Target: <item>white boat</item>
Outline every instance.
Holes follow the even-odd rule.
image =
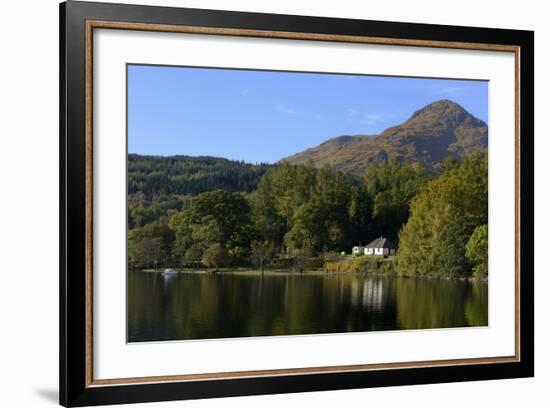
[[[175,275],[178,273],[172,269],[168,268],[166,269],[162,272],[163,277],[164,276],[168,276]]]

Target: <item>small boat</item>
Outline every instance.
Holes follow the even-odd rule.
[[[168,268],[166,269],[162,272],[163,277],[164,276],[170,276],[175,275],[178,273],[172,269]]]

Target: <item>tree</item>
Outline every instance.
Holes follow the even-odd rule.
[[[224,246],[219,243],[215,243],[209,247],[205,250],[202,256],[202,262],[207,266],[214,267],[216,272],[219,267],[226,266],[229,261],[229,255],[227,251]]]
[[[135,255],[133,260],[134,264],[140,267],[153,267],[156,269],[163,264],[166,257],[166,252],[163,246],[162,240],[159,238],[145,238],[137,243]]]
[[[280,248],[282,244],[284,235],[286,232],[286,221],[278,214],[274,204],[274,200],[270,193],[266,192],[267,188],[265,187],[261,190],[256,191],[249,195],[249,201],[251,208],[251,217],[254,230],[257,236],[274,243],[274,245]]]
[[[252,164],[220,158],[206,157],[174,156],[170,157],[154,156],[143,156],[135,154],[128,154],[128,194],[142,193],[149,199],[162,195],[195,195],[209,191],[221,189],[233,192],[249,192],[255,189],[261,176],[273,166],[265,164]]]
[[[465,276],[471,274],[471,263],[466,254],[467,243],[476,226],[487,223],[488,211],[488,180],[487,154],[477,153],[463,159],[462,163],[429,182],[412,200],[408,221],[400,231],[397,270],[400,275]]]
[[[194,261],[202,256],[202,252],[215,243],[221,243],[235,261],[244,259],[248,254],[250,242],[254,236],[252,226],[250,206],[245,198],[239,193],[232,193],[221,190],[216,190],[211,192],[200,194],[192,200],[188,208],[172,216],[169,223],[176,235],[176,240],[172,252],[179,262],[187,262]]]
[[[276,252],[276,248],[273,242],[265,240],[263,241],[257,241],[255,240],[251,242],[251,256],[253,260],[256,264],[260,266],[262,274],[264,270],[264,265],[272,260]]]
[[[407,222],[411,200],[425,183],[428,178],[423,167],[417,163],[386,163],[380,164],[374,164],[366,171],[363,177],[363,183],[372,203],[372,210],[373,228],[370,237],[383,235],[397,242],[399,230]]]
[[[174,239],[174,232],[170,228],[165,218],[160,220],[150,223],[142,227],[133,229],[130,234],[129,238],[138,241],[145,238],[157,237],[161,239],[163,247],[166,249],[170,247]]]
[[[128,263],[131,268],[144,268],[153,266],[157,264],[164,264],[168,262],[171,248],[175,238],[174,232],[170,228],[164,219],[148,224],[143,227],[130,230],[128,234]]]
[[[473,274],[476,277],[486,277],[488,273],[488,225],[484,224],[476,228],[469,239],[466,248],[466,256],[474,263]]]
[[[292,218],[296,209],[308,200],[313,190],[315,179],[316,170],[311,164],[307,165],[292,165],[284,161],[283,163],[269,171],[266,174],[259,182],[257,192],[262,198],[263,203],[271,206],[274,213],[283,220],[286,228],[290,228]]]
[[[334,169],[328,166],[325,166],[317,171],[314,195],[310,200],[316,209],[318,219],[317,222],[322,225],[322,233],[319,245],[315,252],[324,251],[339,250],[352,244],[348,237],[352,224],[351,215],[349,209],[352,201],[354,186],[350,177],[342,172]],[[313,226],[314,230],[318,228]]]
[[[193,200],[191,208],[195,220],[199,220],[201,224],[204,219],[208,220],[218,236],[219,242],[230,247],[237,245],[243,245],[248,247],[250,241],[247,236],[242,236],[242,233],[247,231],[250,225],[250,208],[248,203],[244,197],[238,193],[232,193],[222,190],[215,190],[215,191],[204,193],[199,195]]]
[[[435,263],[435,271],[443,271],[442,275],[455,276],[468,276],[471,269],[471,264],[466,256],[465,249],[472,230],[475,226],[466,220],[462,215],[447,219],[447,224],[441,230],[441,234],[439,234],[439,245],[435,248],[436,252],[434,255]]]
[[[303,252],[314,253],[320,251],[324,244],[326,233],[326,226],[323,217],[323,208],[318,200],[313,199],[296,209],[295,213],[291,221],[291,226],[284,238],[284,242],[291,253]]]
[[[316,253],[323,250],[338,250],[351,244],[350,239],[353,223],[362,221],[364,210],[364,202],[359,202],[360,198],[357,194],[352,205],[354,185],[350,176],[327,166],[320,169],[314,168],[311,163],[306,165],[292,165],[284,163],[269,171],[261,180],[257,190],[250,198],[255,229],[259,237],[272,241],[277,246],[284,244],[288,252],[301,252]]]
[[[460,162],[456,157],[452,156],[447,156],[442,160],[441,164],[441,168],[442,168],[444,172],[450,171],[456,168],[460,165]]]
[[[374,229],[372,215],[372,200],[368,192],[364,183],[359,183],[350,191],[350,200],[348,204],[348,225],[345,237],[349,247],[359,242],[365,242],[368,238],[373,236]]]

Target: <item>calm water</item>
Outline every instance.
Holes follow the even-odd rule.
[[[486,326],[488,322],[488,284],[440,280],[371,277],[355,274],[276,275],[244,274],[194,274],[188,273],[165,277],[157,273],[131,272],[129,276],[128,299],[128,338],[130,342],[144,341],[322,333],[477,326]]]

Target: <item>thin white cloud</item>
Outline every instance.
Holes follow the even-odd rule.
[[[375,114],[368,114],[364,116],[364,120],[370,123],[379,122],[379,121],[383,121],[384,119],[381,115]]]
[[[387,114],[365,111],[355,108],[350,107],[346,109],[347,122],[350,123],[357,121],[362,124],[378,124],[383,123],[396,118],[400,115],[391,114]]]
[[[387,122],[400,116],[393,114],[386,114],[370,113],[366,113],[364,114],[363,114],[361,119],[361,123],[366,124],[370,124],[370,125],[383,123]]]
[[[290,115],[294,115],[298,114],[297,110],[296,110],[292,107],[287,106],[282,104],[277,104],[276,107],[277,110],[287,114]]]
[[[360,112],[357,109],[353,108],[348,108],[347,111],[347,115],[351,117],[355,116]]]

